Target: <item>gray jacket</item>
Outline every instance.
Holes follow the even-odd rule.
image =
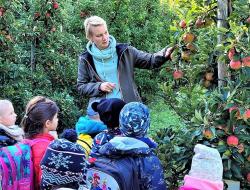
[[[134,68],[149,69],[157,68],[164,64],[167,59],[164,56],[166,48],[157,53],[152,54],[146,53],[126,44],[117,44],[116,48],[118,56],[118,76],[122,98],[126,102],[141,101],[141,99],[138,92],[137,87],[134,81]],[[91,102],[97,99],[105,98],[106,93],[99,90],[101,83],[104,82],[98,75],[94,64],[92,56],[86,51],[79,56],[78,72],[77,85],[77,90],[79,91],[80,95],[84,95],[90,98],[90,102]]]

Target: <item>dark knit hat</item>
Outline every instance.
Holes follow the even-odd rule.
[[[60,138],[63,138],[69,140],[71,142],[75,143],[77,140],[77,134],[76,130],[72,129],[64,129],[61,135],[60,134]]]
[[[116,98],[111,98],[109,99],[101,99],[100,102],[96,102],[92,103],[92,106],[93,110],[99,113],[100,119],[108,128],[112,128],[120,126],[119,125],[119,115],[121,110],[124,106],[126,104],[123,100]]]
[[[48,187],[54,187],[52,186],[61,187],[59,186],[66,187],[70,184],[70,186],[78,188],[80,185],[85,184],[86,161],[85,152],[81,146],[76,143],[71,142],[65,139],[56,139],[50,143],[41,162],[42,175],[41,186],[42,189],[46,189]]]
[[[147,106],[139,102],[131,102],[127,104],[126,104],[120,113],[120,129],[122,133],[126,136],[131,137],[136,137],[141,138],[147,136],[147,132],[150,126],[150,117],[149,110]]]

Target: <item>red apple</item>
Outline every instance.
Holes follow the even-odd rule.
[[[35,20],[36,19],[40,17],[42,15],[38,12],[35,12],[34,15]]]
[[[230,63],[230,68],[236,70],[240,69],[241,67],[241,63],[238,59],[238,61],[231,60]]]
[[[230,146],[237,146],[239,142],[239,141],[238,137],[234,136],[235,135],[230,135],[227,139],[227,144]]]
[[[241,153],[244,151],[244,145],[245,144],[241,143],[236,147],[238,148],[238,152]]]
[[[246,56],[248,57],[242,58],[242,65],[246,67],[250,67],[250,56]]]
[[[238,107],[237,106],[233,106],[229,108],[229,113],[230,113],[234,110],[238,110]]]
[[[0,16],[2,17],[3,16],[5,11],[4,7],[0,7]]]
[[[246,20],[246,22],[250,24],[250,15]]]
[[[204,137],[208,139],[211,139],[213,136],[213,134],[211,130],[209,129],[205,129],[203,132]]]
[[[212,72],[207,72],[205,75],[205,79],[209,81],[212,81],[213,79],[213,77],[214,73]]]
[[[185,35],[184,33],[183,40],[184,42],[189,43],[193,42],[195,38],[195,35],[191,33],[186,33]]]
[[[195,23],[195,26],[198,28],[202,28],[200,27],[204,26],[205,21],[200,18],[198,18]]]
[[[245,112],[243,117],[246,119],[249,119],[250,117],[250,109],[247,109]]]
[[[185,20],[181,20],[179,24],[179,25],[182,29],[186,28],[186,21]]]
[[[55,1],[53,4],[53,8],[55,9],[58,9],[59,8],[59,4]]]
[[[247,181],[250,182],[250,171],[247,175]]]
[[[173,77],[176,81],[177,80],[183,77],[183,72],[180,70],[176,70],[175,72],[174,70]]]
[[[45,16],[46,18],[50,18],[51,16],[52,15],[48,12],[46,12]]]
[[[186,48],[191,51],[195,51],[196,49],[197,48],[193,45],[195,44],[189,43],[187,43]]]
[[[235,48],[231,48],[228,53],[228,57],[231,61],[232,60],[234,55],[235,55]]]

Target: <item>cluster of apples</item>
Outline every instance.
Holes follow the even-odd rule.
[[[181,56],[182,60],[186,61],[190,61],[191,56],[192,52],[194,52],[196,49],[194,44],[193,43],[196,37],[193,33],[189,32],[187,32],[182,36],[182,40],[185,44],[185,48],[186,50],[181,52]],[[199,18],[198,18],[195,24],[196,28],[201,28],[204,22]],[[186,29],[187,28],[187,24],[185,20],[181,20],[179,24],[179,25],[182,29]]]
[[[207,88],[211,86],[212,84],[213,79],[214,81],[214,72],[210,71],[207,71],[204,76],[204,80],[203,85]]]
[[[236,106],[232,106],[234,107],[229,108],[229,113],[230,113],[235,110],[236,112],[235,111],[235,116],[237,119],[238,120],[242,119],[247,120],[250,118],[250,109],[246,109],[244,113],[242,115],[240,112],[239,108]]]
[[[185,45],[185,50],[182,50],[180,54],[181,59],[188,62],[191,58],[191,54],[196,51],[196,48],[194,44],[193,43],[196,37],[192,32],[187,32],[182,36],[182,40]],[[177,80],[181,79],[184,75],[183,71],[176,69],[173,73],[173,77],[176,81]],[[200,28],[204,26],[205,21],[204,21],[200,18],[199,17],[195,23],[196,28]],[[178,26],[184,30],[187,28],[187,24],[185,20],[181,20]],[[171,58],[172,60],[174,59],[172,55]],[[175,54],[171,54],[173,55]]]
[[[234,47],[230,49],[228,53],[228,58],[230,59],[230,63],[229,64],[230,68],[234,70],[238,70],[242,67],[250,67],[250,56],[247,56],[241,59],[240,59],[238,55],[240,53],[236,52],[236,51]]]
[[[58,1],[57,3],[55,0],[53,0],[49,3],[51,3],[52,8],[45,13],[45,18],[48,19],[52,16],[51,15],[52,10],[57,10],[59,7]],[[41,13],[39,12],[35,12],[34,15],[34,20],[38,20],[41,16]],[[53,32],[57,31],[56,30],[56,27],[54,26],[52,26],[50,31]]]

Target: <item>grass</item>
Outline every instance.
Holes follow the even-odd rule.
[[[158,129],[162,128],[166,128],[170,127],[177,130],[178,129],[182,128],[185,124],[182,122],[180,117],[167,105],[162,101],[164,100],[159,100],[149,104],[150,111],[151,117],[151,127],[149,133],[149,134],[153,134]]]

